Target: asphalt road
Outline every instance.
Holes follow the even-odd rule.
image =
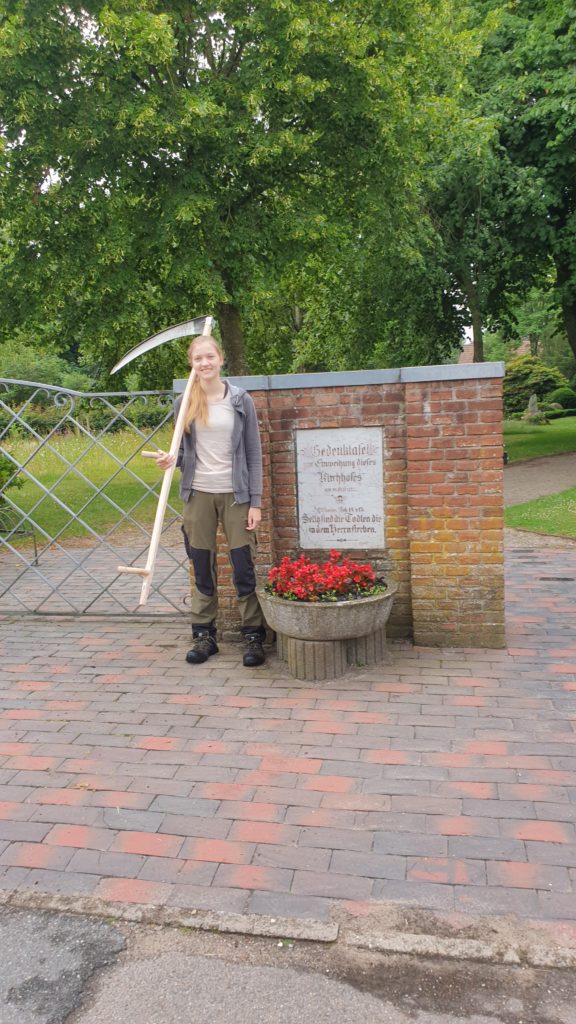
[[[107,924],[98,920],[62,914],[24,912],[0,909],[0,1024],[136,1024],[304,1024],[457,1024],[575,1024],[576,984],[575,972],[459,963],[439,960],[383,955],[335,946],[221,935],[193,931]]]
[[[125,939],[119,931],[100,921],[78,916],[30,912],[1,908],[0,914],[0,1024],[61,1024],[79,1003],[88,980],[94,971],[112,962],[119,951],[125,947]]]

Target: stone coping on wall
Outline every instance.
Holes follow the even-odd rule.
[[[484,362],[468,364],[449,364],[388,369],[306,373],[228,377],[230,381],[250,391],[261,391],[366,385],[472,380],[504,377],[506,365],[502,362]],[[186,379],[174,379],[173,388],[176,393],[182,393],[186,384]]]

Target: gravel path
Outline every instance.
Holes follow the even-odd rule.
[[[576,485],[576,452],[573,452],[523,461],[507,465],[504,470],[504,503],[506,507],[532,500],[544,496],[558,493]]]
[[[507,465],[504,469],[504,503],[506,507],[535,499],[547,495],[558,493],[576,485],[576,452],[533,459]],[[506,528],[504,532],[506,546],[515,548],[570,547],[576,546],[576,540],[568,538]]]

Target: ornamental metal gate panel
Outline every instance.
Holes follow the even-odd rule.
[[[154,462],[141,456],[143,448],[169,448],[173,421],[171,392],[93,393],[87,394],[43,384],[0,378],[0,613],[127,615],[139,611],[156,616],[186,612],[189,591],[188,562],[182,541],[177,479],[172,486],[149,603],[139,610],[141,576],[118,573],[118,564],[144,566],[162,477]]]

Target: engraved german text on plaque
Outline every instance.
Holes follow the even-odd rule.
[[[378,427],[361,428],[307,429],[296,429],[297,478],[298,489],[299,543],[301,548],[318,549],[344,548],[349,549],[382,549],[384,545],[384,504],[382,450],[382,430]]]

